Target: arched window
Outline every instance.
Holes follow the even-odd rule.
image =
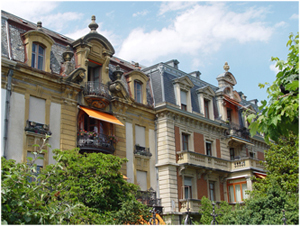
[[[41,69],[39,70],[44,70],[44,67],[45,49],[41,44],[37,43],[33,43],[32,46],[32,53],[31,66],[34,68]]]

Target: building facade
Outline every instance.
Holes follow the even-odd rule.
[[[2,140],[1,155],[24,163],[34,150],[33,144],[40,143],[45,134],[51,135],[49,142],[52,147],[37,164],[41,167],[54,163],[52,149],[65,150],[79,148],[80,153],[99,152],[129,159],[123,166],[121,172],[129,182],[139,185],[142,192],[150,191],[159,202],[155,203],[163,208],[164,221],[174,224],[180,224],[188,209],[196,218],[201,202],[201,197],[205,196],[216,202],[224,200],[233,204],[241,202],[247,197],[245,191],[252,189],[251,176],[265,176],[265,171],[260,161],[264,159],[263,151],[268,147],[260,135],[250,137],[246,115],[258,111],[257,100],[247,101],[243,93],[233,90],[237,80],[229,70],[228,64],[224,64],[224,72],[216,77],[218,85],[214,86],[200,79],[201,72],[186,73],[178,69],[179,61],[173,60],[144,68],[137,63],[126,61],[114,56],[115,51],[109,40],[97,32],[98,26],[94,15],[89,25],[90,31],[76,41],[43,27],[41,22],[35,24],[6,12],[1,11],[2,46],[1,51],[1,98],[2,102],[1,115],[1,123]]]
[[[211,85],[200,79],[200,71],[186,73],[178,69],[179,62],[175,59],[164,63],[160,63],[144,69],[145,73],[149,75],[153,89],[156,116],[157,146],[157,164],[159,183],[159,192],[165,216],[165,221],[170,223],[181,224],[188,210],[196,220],[199,216],[199,208],[201,204],[201,198],[205,196],[215,203],[226,201],[234,205],[243,201],[248,196],[244,191],[252,189],[251,176],[265,176],[264,168],[261,162],[264,158],[264,150],[268,149],[261,135],[250,137],[246,115],[258,111],[257,100],[247,101],[243,93],[233,90],[237,80],[229,70],[229,65],[225,63],[223,73],[216,77],[219,86]]]

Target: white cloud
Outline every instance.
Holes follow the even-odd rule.
[[[240,43],[244,43],[252,41],[268,41],[273,32],[273,28],[265,26],[263,22],[259,21],[264,15],[264,10],[251,8],[242,13],[238,13],[231,11],[222,3],[208,5],[196,5],[190,9],[188,9],[175,18],[172,25],[161,30],[154,30],[147,32],[140,28],[134,29],[124,41],[117,56],[125,59],[134,60],[147,65],[155,62],[159,57],[166,56],[170,54],[186,54],[195,57],[200,54],[206,54],[217,51],[227,41],[234,40]]]
[[[174,2],[169,1],[167,2],[163,2],[160,7],[158,15],[162,15],[166,13],[166,12],[173,11],[182,10],[187,8],[195,4],[196,4],[196,2],[190,1],[181,2],[179,1],[172,1]]]
[[[277,28],[280,27],[284,27],[286,24],[286,22],[282,21],[280,22],[275,24],[276,29]]]
[[[293,20],[294,19],[298,20],[299,18],[299,14],[294,14],[289,18]]]
[[[269,66],[270,71],[271,70],[272,71],[276,74],[280,71],[279,70],[276,66],[276,62],[274,63]]]
[[[65,28],[70,25],[69,23],[70,21],[81,20],[83,16],[83,14],[81,13],[70,12],[67,12],[63,13],[52,14],[44,16],[43,16],[39,19],[43,22],[43,26],[47,27],[51,27],[51,29],[57,31],[55,32],[60,32]]]
[[[48,1],[50,2],[44,1],[13,1],[15,0],[10,1],[6,0],[2,0],[1,3],[1,9],[8,12],[18,16],[22,18],[33,22],[36,21],[36,22],[41,19],[37,19],[54,10],[59,5],[59,1]]]
[[[106,38],[112,45],[115,48],[120,41],[120,37],[116,35],[111,31],[102,29],[102,23],[98,23],[98,25],[97,32]],[[85,27],[87,28],[75,30],[74,32],[69,33],[65,33],[64,35],[72,39],[76,40],[84,36],[90,32],[90,28],[89,27]]]
[[[146,10],[144,10],[133,14],[132,16],[134,17],[139,16],[145,16],[150,12]]]

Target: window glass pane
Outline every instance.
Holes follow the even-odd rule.
[[[242,185],[243,199],[247,199],[248,197],[248,196],[245,192],[247,189],[247,184],[245,183],[246,184],[242,184]]]
[[[186,92],[182,90],[181,91],[181,104],[187,105],[187,92]]]
[[[44,48],[40,46],[39,47],[39,54],[43,55],[44,53]]]
[[[31,67],[35,67],[35,60],[36,56],[34,52],[32,52],[32,56]]]
[[[236,198],[236,202],[241,202],[242,201],[241,198],[241,191],[240,184],[236,184],[238,185],[235,185],[235,192]]]
[[[211,147],[211,143],[210,142],[206,142],[206,148],[207,154],[208,156],[212,156]]]
[[[43,68],[43,56],[39,56],[38,59],[38,69],[42,70]]]
[[[229,187],[229,202],[235,202],[234,198],[234,194],[233,185],[232,185],[230,186]]]
[[[184,177],[184,185],[187,186],[192,186],[192,178],[188,177]]]
[[[136,171],[137,181],[137,182],[140,187],[140,188],[142,191],[146,191],[147,189],[147,172],[138,170]]]

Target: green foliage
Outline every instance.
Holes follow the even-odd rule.
[[[272,61],[276,61],[276,67],[280,70],[277,75],[275,80],[271,86],[267,88],[269,103],[265,100],[260,102],[263,104],[259,107],[261,112],[256,115],[251,115],[247,118],[250,123],[250,132],[252,136],[259,132],[264,134],[266,143],[270,139],[277,141],[280,136],[288,137],[291,131],[292,132],[297,135],[299,131],[299,79],[299,33],[295,36],[291,34],[287,43],[287,47],[289,47],[289,53],[287,57],[287,61],[280,60],[276,57],[272,57]],[[264,88],[266,84],[259,84],[259,88]],[[252,121],[255,117],[256,121]]]
[[[298,136],[292,134],[287,138],[280,138],[277,144],[270,144],[270,148],[265,151],[265,168],[268,174],[265,179],[257,179],[258,183],[254,183],[254,192],[264,193],[271,187],[273,182],[276,181],[280,185],[280,189],[283,191],[297,194],[299,191],[299,151],[297,143],[298,143]]]
[[[2,157],[2,189],[1,187],[2,215],[1,220],[3,224],[106,224],[123,224],[128,222],[135,223],[139,221],[142,215],[146,220],[150,212],[148,207],[138,202],[135,197],[138,186],[131,184],[124,180],[122,175],[119,171],[123,163],[128,161],[111,155],[107,155],[100,153],[96,153],[81,155],[78,150],[61,151],[57,150],[54,151],[55,155],[56,164],[46,166],[37,176],[35,160],[40,153],[46,152],[42,148],[46,146],[45,139],[42,147],[38,146],[39,151],[33,153],[35,158],[28,158],[28,163],[17,163],[13,160],[7,160]]]
[[[211,200],[210,200],[204,196],[203,196],[201,200],[201,206],[199,212],[201,215],[201,217],[200,222],[192,222],[197,225],[197,224],[210,225],[213,219],[213,218],[211,215],[212,211],[213,213],[213,208]],[[232,208],[227,202],[223,201],[222,201],[217,205],[215,207],[215,213],[220,215],[216,217],[216,222],[217,220],[218,224],[225,224],[224,217],[225,216],[229,214],[231,212]]]
[[[264,194],[254,193],[251,194],[250,198],[245,201],[245,206],[236,206],[235,210],[224,216],[224,224],[232,224],[243,225],[247,224],[254,225],[279,225],[283,224],[282,218],[283,218],[282,210],[284,209],[286,213],[287,224],[292,224],[299,225],[299,211],[298,204],[299,199],[297,194],[290,194],[282,190],[277,182],[273,182],[269,188]]]

